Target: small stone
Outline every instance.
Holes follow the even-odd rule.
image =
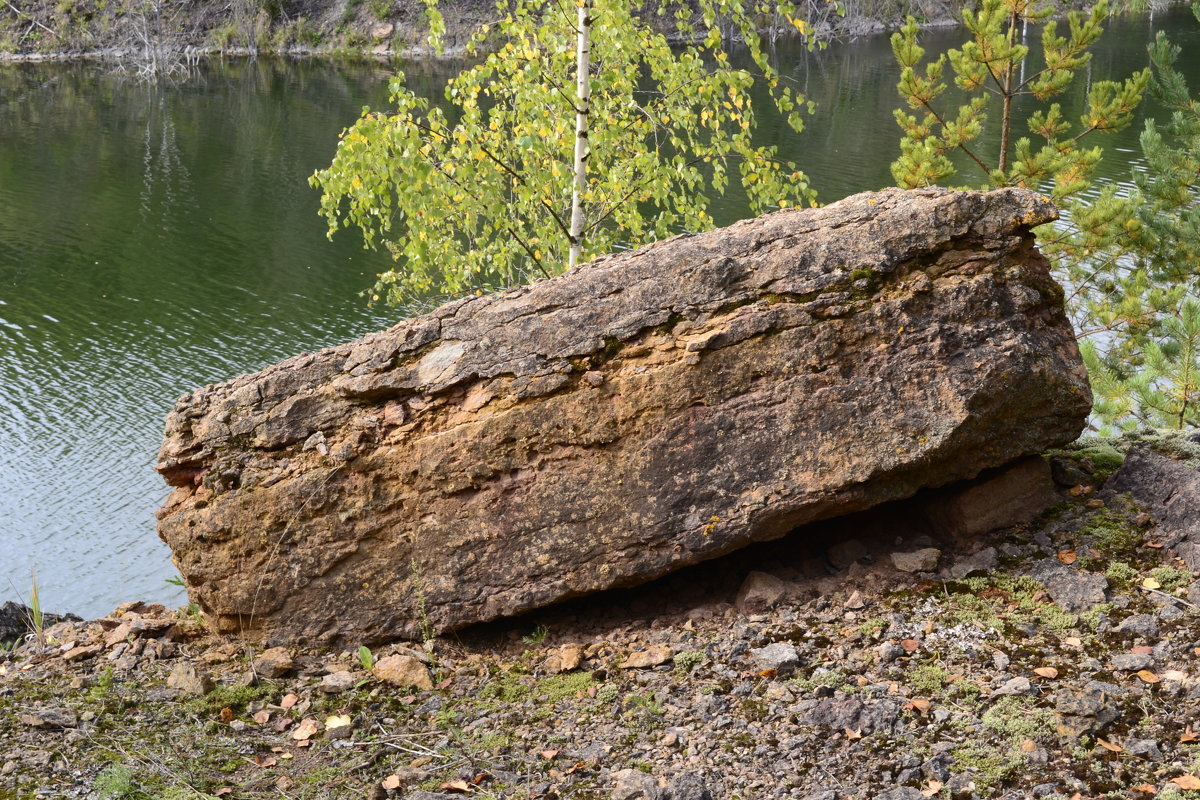
[[[274,647],[266,650],[253,660],[252,665],[255,672],[264,677],[273,679],[283,677],[294,669],[294,661],[289,649],[282,647]]]
[[[591,387],[600,387],[606,380],[604,373],[597,371],[589,371],[584,373],[583,378]]]
[[[102,645],[91,645],[74,647],[63,653],[62,659],[67,662],[80,661],[95,655],[104,649]]]
[[[827,556],[830,562],[835,568],[842,570],[859,561],[867,558],[870,554],[865,545],[857,539],[850,539],[837,543],[827,549]]]
[[[179,662],[167,678],[167,686],[178,691],[181,695],[194,697],[206,695],[213,690],[214,684],[207,672],[190,662]]]
[[[1027,695],[1032,693],[1032,685],[1028,678],[1022,676],[1010,679],[992,693],[992,697],[1007,696]]]
[[[784,703],[792,703],[795,699],[795,694],[784,682],[771,682],[763,692],[764,699]]]
[[[992,547],[986,547],[968,556],[961,558],[954,564],[945,570],[946,577],[952,580],[960,580],[976,573],[988,573],[994,570],[998,565],[999,561],[996,549]]]
[[[79,724],[79,718],[73,710],[66,708],[51,708],[47,709],[39,709],[32,714],[21,714],[19,719],[31,728],[73,728]]]
[[[1165,604],[1158,610],[1157,615],[1162,621],[1174,621],[1184,616],[1184,612],[1177,606],[1173,604]]]
[[[129,622],[124,622],[106,633],[104,639],[105,646],[110,648],[124,641],[130,636],[132,628]]]
[[[1088,483],[1090,479],[1089,475],[1069,459],[1061,456],[1055,456],[1050,459],[1050,468],[1053,481],[1061,488],[1071,488],[1078,485]]]
[[[901,647],[891,642],[885,642],[879,645],[878,650],[879,658],[880,662],[885,664],[890,663],[906,655],[906,651]]]
[[[1141,756],[1156,761],[1160,761],[1164,758],[1157,742],[1152,739],[1126,740],[1124,743],[1124,751],[1135,756]]]
[[[545,672],[552,675],[577,669],[583,661],[584,651],[582,645],[576,644],[567,644],[550,653],[541,666]]]
[[[1031,576],[1043,585],[1052,600],[1068,613],[1081,613],[1107,600],[1108,581],[1104,576],[1071,569],[1055,559],[1045,559],[1037,564],[1031,572]]]
[[[326,674],[323,678],[317,688],[322,692],[328,694],[338,694],[352,689],[357,682],[354,676],[348,671],[337,671]]]
[[[374,39],[378,41],[388,38],[393,34],[395,27],[392,23],[385,22],[373,26],[371,29],[371,34]]]
[[[1148,653],[1126,653],[1114,655],[1111,660],[1111,664],[1113,669],[1121,671],[1133,672],[1150,667],[1154,658]]]
[[[743,614],[764,613],[772,609],[792,591],[792,585],[766,572],[752,571],[746,577],[739,590],[736,602],[737,609]]]
[[[53,707],[40,709],[33,713],[20,715],[20,719],[22,723],[31,727],[46,729],[58,729],[75,728],[78,724],[78,717],[72,709],[64,707]]]
[[[618,666],[622,669],[634,669],[651,667],[663,664],[671,660],[674,656],[674,652],[671,647],[664,645],[652,645],[643,650],[632,653]]]
[[[907,553],[894,551],[891,555],[891,559],[896,569],[906,573],[929,572],[936,570],[941,553],[939,549],[930,547]]]
[[[785,675],[794,671],[800,662],[800,656],[795,646],[789,643],[781,642],[776,642],[762,648],[752,649],[750,655],[757,667],[762,670],[773,670],[779,675]]]
[[[653,776],[636,769],[623,769],[612,774],[613,787],[610,800],[663,800],[665,787]]]
[[[1113,629],[1113,633],[1121,637],[1132,639],[1143,639],[1148,641],[1158,638],[1158,622],[1155,616],[1148,614],[1138,614],[1129,617],[1122,621],[1117,627]]]
[[[859,590],[855,589],[850,595],[844,603],[844,607],[850,610],[859,610],[865,607],[867,603]]]
[[[694,772],[683,772],[670,780],[663,795],[665,800],[713,800],[713,795],[701,777]]]
[[[430,690],[434,687],[428,669],[423,662],[413,656],[403,655],[389,655],[379,660],[374,666],[372,671],[375,677],[380,680],[398,687],[410,687],[422,690]]]

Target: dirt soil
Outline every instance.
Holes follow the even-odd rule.
[[[1062,499],[1034,522],[970,538],[942,538],[910,526],[900,506],[801,531],[780,542],[751,548],[635,590],[611,592],[446,638],[347,652],[261,650],[251,641],[213,636],[195,611],[129,603],[99,621],[60,623],[0,656],[0,798],[326,798],[664,800],[911,798],[1200,798],[1200,581],[1164,544],[1161,524],[1104,481],[1121,462],[1120,450],[1104,443],[1057,456],[1052,466]]]

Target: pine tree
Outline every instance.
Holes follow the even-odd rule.
[[[1102,326],[1100,335],[1085,344],[1084,356],[1092,375],[1097,402],[1094,412],[1106,425],[1120,427],[1145,426],[1182,428],[1200,425],[1200,233],[1200,102],[1192,98],[1185,80],[1175,67],[1181,52],[1160,33],[1149,49],[1154,72],[1150,91],[1172,115],[1162,126],[1147,118],[1140,139],[1146,169],[1135,173],[1138,228],[1121,253],[1119,268],[1097,284],[1114,302],[1095,304],[1090,316]],[[1200,20],[1200,3],[1192,8]]]
[[[907,104],[921,116],[898,110],[894,113],[903,133],[900,157],[891,167],[898,186],[913,187],[945,183],[965,171],[971,188],[1019,186],[1047,193],[1064,210],[1064,221],[1038,230],[1042,248],[1055,261],[1057,277],[1067,288],[1074,320],[1081,329],[1107,329],[1126,312],[1109,289],[1119,265],[1118,250],[1138,228],[1135,199],[1118,195],[1117,187],[1106,187],[1091,197],[1092,176],[1103,152],[1099,146],[1083,146],[1092,135],[1119,131],[1130,124],[1150,79],[1148,68],[1123,81],[1092,81],[1085,111],[1075,125],[1065,117],[1060,103],[1051,101],[1068,90],[1091,58],[1089,50],[1099,39],[1109,6],[1102,0],[1087,14],[1072,11],[1066,16],[1067,32],[1061,35],[1059,21],[1049,19],[1055,7],[1030,0],[982,0],[977,11],[964,10],[962,19],[971,37],[959,48],[921,66],[925,51],[917,44],[917,27],[913,18],[891,41],[903,74],[897,88]],[[1042,24],[1040,48],[1045,66],[1036,71],[1029,63],[1030,48],[1019,40],[1024,26]],[[949,61],[955,84],[969,99],[952,110],[938,107],[938,97],[946,91],[945,66]],[[1031,136],[1021,136],[1014,103],[1022,95],[1032,96],[1041,106],[1024,121]],[[999,102],[999,139],[993,143],[983,136],[994,101]]]
[[[710,200],[736,184],[746,194],[752,212],[812,202],[815,196],[797,166],[779,159],[775,148],[754,142],[756,116],[749,92],[757,80],[763,82],[793,129],[799,132],[806,103],[773,68],[757,35],[757,21],[779,14],[802,33],[811,33],[789,2],[698,0],[699,15],[680,6],[646,0],[576,0],[568,8],[556,0],[514,0],[498,3],[499,23],[479,28],[468,49],[479,60],[448,82],[443,109],[407,89],[401,73],[391,82],[392,111],[368,111],[342,135],[332,166],[313,175],[312,183],[323,190],[322,207],[332,234],[341,227],[359,226],[368,246],[383,241],[398,264],[380,277],[372,297],[398,303],[435,293],[455,295],[507,286],[554,274],[579,260],[678,233],[711,228]],[[757,73],[734,66],[724,46],[731,29],[743,41]],[[688,45],[674,47],[669,32]]]

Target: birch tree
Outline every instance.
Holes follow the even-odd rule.
[[[577,0],[569,7],[555,0],[515,0],[499,3],[499,20],[479,28],[467,47],[475,61],[447,84],[443,103],[436,105],[407,88],[402,72],[391,81],[391,110],[368,110],[342,134],[332,165],[310,179],[322,192],[321,208],[332,234],[343,227],[359,227],[366,246],[386,245],[397,265],[379,276],[371,300],[391,302],[492,290],[551,275],[597,255],[679,233],[712,228],[711,199],[731,189],[744,194],[751,213],[815,202],[806,177],[772,147],[754,142],[757,117],[750,91],[766,93],[794,131],[803,129],[802,113],[810,108],[773,67],[757,34],[757,21],[779,12],[800,34],[812,33],[787,2],[703,0],[687,8],[655,4],[649,0]],[[747,68],[737,66],[725,48],[730,27],[744,44]],[[435,9],[431,31],[440,31]]]

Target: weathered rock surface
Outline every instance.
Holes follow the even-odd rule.
[[[1185,464],[1142,447],[1133,447],[1127,453],[1124,464],[1111,480],[1109,486],[1115,494],[1128,493],[1134,502],[1149,512],[1156,525],[1157,534],[1165,548],[1174,551],[1192,572],[1200,571],[1200,472]]]
[[[638,583],[815,521],[909,496],[922,487],[943,485],[1074,439],[1083,425],[1091,400],[1062,300],[1028,229],[1053,218],[1055,209],[1038,195],[1018,190],[971,193],[888,190],[812,210],[790,210],[602,259],[559,277],[499,294],[462,300],[352,343],[310,354],[183,396],[169,416],[158,469],[175,488],[159,513],[160,527],[193,598],[221,630],[257,630],[269,640],[369,642],[468,625],[597,590]]]

